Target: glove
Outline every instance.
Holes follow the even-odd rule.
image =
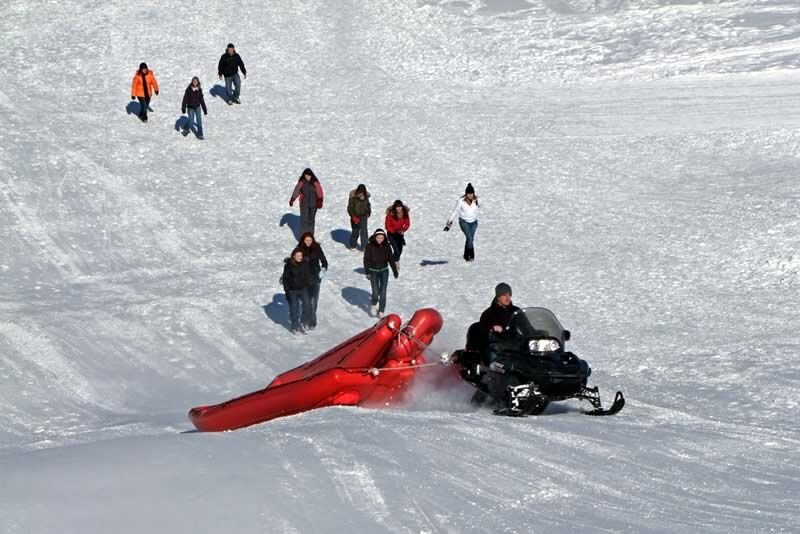
[[[207,112],[204,112],[204,116],[207,116]]]
[[[136,97],[135,96],[131,96],[131,100],[136,100]]]
[[[316,205],[317,209],[322,209],[323,205],[323,200],[319,199],[318,198]]]
[[[360,217],[356,216],[351,216],[351,222],[354,224],[360,224]]]
[[[289,202],[289,206],[291,207],[293,206],[293,202],[291,199]]]
[[[444,232],[448,232],[450,230],[450,226],[448,225],[446,225],[443,230]]]
[[[155,95],[159,95],[159,91],[157,89],[155,92]]]
[[[397,279],[399,276],[399,272],[395,271],[393,274],[395,279]]]
[[[319,275],[319,279],[321,280],[325,277],[327,270],[326,268],[321,268]]]
[[[184,108],[182,108],[182,113],[186,114],[184,113],[186,113],[186,109]]]

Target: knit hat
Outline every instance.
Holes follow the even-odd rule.
[[[228,43],[226,47],[227,49],[231,49],[231,48],[235,49],[235,47],[233,43]]]
[[[512,295],[512,290],[509,284],[503,282],[498,284],[495,288],[495,296],[498,297],[506,294],[510,296]]]
[[[475,192],[474,188],[471,183],[468,183],[465,190],[465,194],[475,194]]]
[[[141,62],[139,66],[139,70],[146,69],[148,68],[147,64],[145,62]]]
[[[374,237],[378,235],[382,235],[385,237],[386,237],[386,233],[385,232],[382,228],[379,228],[374,231],[373,236]]]

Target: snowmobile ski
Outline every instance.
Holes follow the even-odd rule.
[[[595,409],[587,412],[581,412],[586,415],[597,416],[607,416],[616,414],[625,406],[625,399],[621,391],[617,391],[614,401],[611,407],[607,409],[603,409],[599,402],[599,397],[597,398],[598,404],[592,403]]]

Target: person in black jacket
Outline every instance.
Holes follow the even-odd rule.
[[[188,124],[184,130],[183,135],[186,136],[193,127],[196,126],[195,133],[198,139],[204,140],[202,118],[200,114],[200,108],[202,108],[203,114],[207,116],[207,108],[205,103],[202,89],[199,78],[195,76],[192,79],[190,84],[185,91],[182,103],[182,113],[187,113],[188,117]]]
[[[281,279],[289,306],[291,324],[290,329],[292,333],[306,333],[307,322],[311,315],[308,296],[308,289],[313,283],[310,263],[304,261],[303,251],[295,248],[290,257],[286,259],[283,274]]]
[[[247,74],[245,66],[239,54],[237,53],[233,44],[229,43],[225,52],[221,57],[218,64],[218,75],[221,80],[224,76],[226,89],[229,98],[226,101],[229,105],[233,103],[240,104],[239,98],[241,86],[241,80],[239,76],[239,69],[246,80]]]
[[[513,316],[520,309],[511,302],[512,292],[511,287],[506,283],[499,283],[495,288],[495,297],[490,305],[481,315],[480,322],[482,334],[488,337],[491,333],[502,334],[508,326]]]
[[[386,307],[387,289],[389,276],[390,267],[396,279],[399,275],[397,265],[393,258],[393,252],[387,240],[384,230],[379,228],[372,234],[364,251],[364,267],[367,277],[370,281],[372,290],[370,316],[382,317]]]
[[[305,260],[310,264],[312,276],[312,284],[307,291],[310,304],[310,314],[306,323],[309,329],[315,328],[317,324],[317,319],[316,315],[319,298],[321,282],[327,272],[328,264],[327,260],[321,246],[315,239],[311,232],[305,232],[301,237],[297,248],[303,252]]]

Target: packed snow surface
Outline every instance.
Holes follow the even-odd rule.
[[[392,532],[401,533],[658,532],[796,532],[800,523],[800,315],[800,1],[543,0],[185,2],[174,0],[115,2],[6,0],[0,25],[6,77],[0,96],[0,533]],[[304,362],[372,324],[360,256],[346,250],[348,192],[363,181],[372,193],[371,229],[381,226],[383,209],[398,197],[411,207],[412,224],[398,279],[389,281],[389,309],[407,320],[418,307],[435,306],[446,320],[431,353],[462,347],[466,328],[490,302],[496,282],[510,282],[517,305],[550,307],[573,334],[571,349],[590,362],[606,402],[621,388],[629,403],[615,418],[585,418],[574,403],[553,404],[541,418],[508,419],[468,407],[469,386],[441,392],[418,386],[409,405],[385,410],[326,408],[230,433],[192,434],[186,411],[264,387],[275,374]],[[299,218],[287,202],[295,181],[304,167],[313,167],[327,192],[316,229],[331,266],[322,287],[319,328],[307,337],[291,336],[279,276]],[[446,216],[469,180],[483,203],[473,264],[462,262],[460,231],[442,232]],[[209,107],[205,141],[179,135],[181,97],[193,74],[201,78]],[[231,40],[249,68],[239,107],[221,100],[215,62]],[[139,123],[128,90],[139,62],[146,61],[162,86],[147,124]]]

